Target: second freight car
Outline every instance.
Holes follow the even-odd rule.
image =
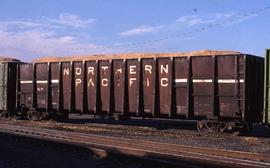
[[[15,115],[17,110],[16,108],[17,101],[16,103],[17,87],[17,66],[20,61],[15,59],[0,57],[0,118],[5,117],[3,118],[8,118],[13,115]]]

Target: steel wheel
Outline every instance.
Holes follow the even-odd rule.
[[[34,112],[28,112],[27,115],[27,119],[33,121],[40,121],[40,117],[41,118],[39,114],[40,113]]]
[[[213,132],[211,128],[210,129],[211,123],[206,120],[201,120],[203,121],[198,121],[197,126],[198,131],[203,134],[208,134]]]
[[[0,114],[0,118],[6,119],[10,119],[11,117],[10,113],[7,111],[1,111]]]
[[[0,118],[4,118],[5,114],[5,112],[4,111],[0,111]]]

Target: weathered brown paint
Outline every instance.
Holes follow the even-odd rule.
[[[99,85],[100,91],[99,89],[100,100],[99,98],[100,104],[99,102],[100,108],[100,112],[102,113],[109,114],[110,112],[110,102],[111,94],[110,96],[111,90],[111,61],[100,61],[99,64]]]
[[[142,106],[144,114],[142,115],[150,115],[154,116],[155,114],[155,102],[156,94],[155,96],[156,90],[156,67],[156,60],[154,59],[142,59],[142,75],[143,87],[142,92],[143,92],[141,100],[142,102]]]
[[[235,76],[238,78],[238,81],[243,78],[244,82],[238,82],[238,85],[236,85],[235,93],[239,95],[239,96],[235,98],[240,100],[238,101],[237,99],[236,108],[239,107],[238,112],[239,110],[239,114],[241,114],[241,118],[244,119],[245,115],[249,115],[253,113],[251,110],[249,113],[250,114],[246,114],[247,111],[246,111],[249,105],[244,103],[247,103],[246,98],[247,97],[253,99],[254,97],[255,96],[247,95],[247,90],[249,83],[254,83],[254,81],[250,81],[252,77],[253,76],[255,76],[251,73],[246,72],[248,68],[251,72],[259,72],[255,70],[253,71],[251,67],[252,67],[252,65],[248,65],[245,54],[240,57],[235,57],[238,58],[238,63],[235,64],[236,67],[238,67],[238,69]],[[250,86],[256,88],[261,88],[259,87],[258,87]],[[255,89],[251,89],[252,91],[257,90]],[[234,115],[234,117],[240,117],[235,115]],[[250,77],[247,76],[249,76],[250,74]],[[248,75],[246,74],[248,73]],[[259,75],[258,73],[257,75]],[[248,80],[249,78],[250,80]]]
[[[83,112],[83,83],[84,83],[83,79],[84,73],[83,62],[73,62],[73,78],[74,92],[75,110],[77,112]]]
[[[130,59],[125,60],[119,59],[113,60],[85,61],[85,67],[82,62],[73,62],[73,67],[71,70],[71,62],[62,62],[61,71],[58,70],[58,63],[51,63],[51,78],[50,82],[51,86],[51,108],[57,111],[58,87],[61,83],[60,96],[65,110],[73,109],[77,111],[82,111],[85,106],[88,113],[104,114],[123,113],[131,115],[162,117],[181,117],[192,119],[196,119],[200,117],[215,119],[219,118],[242,119],[248,121],[259,120],[262,101],[255,98],[263,94],[254,89],[262,87],[263,59],[255,57],[242,55],[229,56],[224,55],[220,56],[203,56],[163,58],[152,58]],[[24,84],[20,83],[21,93],[21,103],[30,108],[35,104],[33,101],[33,64],[21,65],[21,80],[27,81]],[[36,88],[42,87],[45,83],[38,83],[37,81],[47,80],[45,71],[48,63],[40,64],[39,62],[36,66]],[[42,93],[36,89],[37,108],[45,108],[39,102]],[[52,83],[52,80],[58,80],[61,73],[62,79],[57,83]],[[83,101],[83,91],[86,91],[85,96]],[[83,80],[80,83],[77,79]],[[80,71],[76,68],[82,68]],[[73,96],[71,99],[71,90]],[[71,76],[73,80],[71,83]]]
[[[158,84],[159,96],[159,100],[158,105],[159,103],[159,112],[161,115],[165,115],[167,116],[171,115],[171,104],[172,100],[171,96],[172,86],[172,59],[170,58],[159,58],[158,61]]]
[[[218,84],[217,82],[218,88],[218,96],[217,98],[219,103],[218,105],[218,109],[216,110],[219,110],[220,116],[226,117],[230,116],[234,116],[235,110],[236,112],[235,103],[235,97],[237,93],[235,93],[235,90],[237,83],[223,83],[219,82]],[[235,77],[235,68],[237,68],[235,65],[235,61],[236,57],[228,56],[219,56],[221,57],[217,57],[217,63],[218,79],[222,79],[232,80],[230,79],[236,80]]]
[[[59,109],[59,89],[60,81],[59,77],[60,77],[59,71],[60,69],[59,68],[60,64],[58,63],[51,63],[50,66],[51,69],[50,70],[51,75],[50,73],[51,80],[50,82],[51,88],[50,101],[50,106],[53,111],[55,111]]]
[[[127,79],[126,84],[127,84],[128,104],[128,112],[132,115],[136,114],[139,115],[139,101],[140,83],[140,61],[137,59],[129,59],[131,60],[127,60],[127,67],[126,71],[127,75]]]
[[[192,57],[192,75],[193,89],[192,87],[193,93],[193,98],[194,102],[193,105],[195,116],[207,116],[212,117],[213,115],[212,102],[212,97],[213,81],[209,81],[213,79],[213,72],[212,57],[210,56],[208,57]],[[200,81],[205,81],[203,82],[195,82],[199,80]]]
[[[61,69],[62,83],[62,98],[63,106],[63,110],[68,111],[70,111],[71,105],[71,93],[72,89],[71,84],[71,76],[72,72],[71,63],[69,62],[63,62],[62,65]]]
[[[8,81],[7,82],[8,89],[7,90],[7,110],[14,114],[15,113],[17,112],[17,101],[18,96],[17,92],[19,91],[18,88],[19,88],[17,84],[18,80],[18,73],[19,67],[18,63],[9,63]],[[16,101],[14,101],[15,99]]]
[[[38,63],[35,65],[36,71],[35,69],[36,75],[36,80],[35,78],[36,86],[35,90],[37,101],[37,105],[36,109],[38,110],[45,111],[47,110],[47,103],[48,94],[47,96],[48,90],[48,63]]]
[[[96,103],[97,97],[97,62],[95,61],[87,61],[86,63],[86,67],[85,71],[86,75],[86,81],[87,95],[86,100],[87,98],[87,108],[89,113],[96,113],[97,111],[97,101]]]
[[[33,64],[21,64],[20,67],[20,87],[21,91],[20,98],[20,104],[22,107],[31,108],[33,107]]]
[[[125,83],[125,61],[123,60],[113,60],[113,98],[113,108],[114,106],[113,112],[118,113],[124,114],[124,105]]]
[[[188,82],[189,64],[188,59],[189,58],[185,57],[174,58],[174,93],[173,97],[175,104],[174,110],[176,115],[182,115],[186,117],[188,117]]]
[[[17,113],[16,112],[16,108],[17,92],[17,67],[18,63],[14,62],[0,62],[0,94],[1,92],[0,99],[0,110],[3,111],[7,111],[13,114]]]
[[[250,95],[251,95],[249,100],[250,104],[252,104],[246,113],[251,115],[244,115],[244,120],[247,121],[261,122],[263,119],[263,117],[265,117],[263,113],[264,111],[264,107],[260,105],[263,104],[264,100],[264,89],[251,89],[246,91],[251,92],[247,94]],[[249,66],[249,67],[245,69],[250,72],[248,73],[251,75],[246,75],[246,80],[251,80],[249,81],[253,83],[252,86],[254,88],[260,88],[261,86],[261,81],[264,81],[264,58],[257,58],[249,56],[247,56],[247,57],[253,65],[254,66]],[[247,76],[253,76],[248,78],[250,79],[247,79]],[[262,113],[255,113],[259,111]],[[265,109],[266,111],[268,110],[266,109]],[[256,68],[251,68],[254,67]]]

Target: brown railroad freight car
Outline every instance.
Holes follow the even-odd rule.
[[[110,56],[93,56],[86,59],[80,58],[68,62],[67,58],[63,59],[65,62],[51,63],[46,67],[52,67],[52,64],[58,65],[61,72],[58,79],[60,83],[59,94],[59,109],[71,113],[87,113],[101,115],[119,115],[127,117],[133,116],[161,118],[175,118],[204,120],[198,124],[199,129],[208,128],[209,124],[217,122],[221,130],[231,127],[230,123],[237,124],[259,122],[262,118],[263,88],[263,70],[264,58],[238,53],[224,53],[222,54],[195,55],[189,56],[175,54],[169,55],[141,55],[137,54],[127,57],[119,55]],[[46,111],[51,112],[53,105],[47,105],[48,109]],[[48,75],[48,81],[52,81],[51,78],[52,75]],[[38,95],[32,97],[38,99]]]

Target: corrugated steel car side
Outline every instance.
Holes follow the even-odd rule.
[[[263,68],[264,58],[247,55],[239,54],[237,55],[198,56],[186,57],[142,58],[103,60],[95,60],[57,63],[49,63],[48,70],[51,74],[49,79],[51,95],[48,96],[48,100],[53,102],[48,102],[48,111],[55,110],[64,111],[72,113],[85,113],[107,115],[120,114],[118,115],[166,118],[206,119],[223,120],[236,120],[240,122],[256,122],[261,121],[262,117],[263,105],[262,93],[263,83]],[[23,80],[32,80],[31,69],[21,67]]]

